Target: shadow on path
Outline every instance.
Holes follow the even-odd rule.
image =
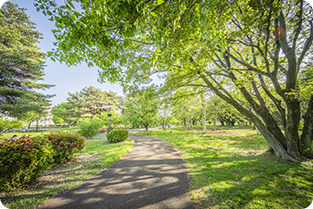
[[[121,159],[113,165],[86,180],[81,184],[70,189],[41,204],[40,208],[81,209],[124,208],[195,208],[188,192],[189,185],[189,181],[186,168],[182,159],[178,151],[168,144],[162,141],[153,138],[140,136],[130,136],[136,143],[132,150]]]

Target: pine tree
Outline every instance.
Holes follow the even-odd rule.
[[[35,23],[29,20],[29,18],[25,12],[26,8],[19,8],[17,4],[6,2],[0,10],[0,111],[17,115],[32,110],[37,110],[46,108],[49,104],[49,99],[54,95],[46,95],[36,92],[37,89],[47,89],[53,86],[53,85],[39,83],[39,81],[43,80],[44,72],[44,61],[46,54],[39,51],[39,48],[36,44],[43,38],[42,34],[35,30]]]
[[[121,104],[122,102],[121,97],[116,95],[116,93],[112,92],[100,91],[102,90],[91,86],[90,87],[86,87],[84,88],[80,91],[73,94],[69,92],[69,96],[67,99],[69,104],[73,106],[69,108],[71,108],[73,113],[78,114],[80,111],[81,117],[89,117],[94,118],[95,115],[100,114],[102,113],[100,112],[116,111],[116,110],[121,108]]]

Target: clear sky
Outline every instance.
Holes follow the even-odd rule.
[[[97,82],[98,74],[98,68],[94,67],[90,68],[84,64],[77,66],[68,67],[64,64],[60,64],[58,61],[54,62],[47,57],[45,70],[44,83],[49,84],[53,84],[57,86],[43,92],[45,94],[56,94],[56,96],[52,98],[52,104],[54,105],[58,104],[62,102],[66,102],[66,98],[68,97],[68,92],[73,93],[79,91],[86,86],[93,86],[100,89],[104,91],[112,91],[116,93],[121,96],[123,95],[122,88],[117,84],[113,84],[113,85],[109,83],[101,84]],[[37,30],[42,33],[44,37],[38,45],[41,49],[41,51],[46,52],[53,48],[54,37],[51,31],[54,27],[54,23],[48,20],[48,18],[41,13],[37,12],[33,4],[34,0],[11,0],[11,2],[16,3],[21,7],[27,8],[26,12],[30,18],[30,20],[37,24]]]

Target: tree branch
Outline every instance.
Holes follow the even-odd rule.
[[[300,7],[297,15],[295,16],[298,16],[299,20],[298,24],[296,25],[298,26],[294,32],[295,34],[295,36],[293,40],[293,44],[292,47],[294,51],[296,47],[296,43],[300,34],[302,27],[303,17],[302,19],[303,11],[303,0],[300,0]]]
[[[267,73],[260,70],[256,68],[255,68],[252,66],[238,59],[230,53],[228,52],[226,52],[232,59],[240,64],[241,64],[246,67],[250,70],[255,72],[259,74],[269,76]]]
[[[312,44],[313,38],[313,26],[312,22],[313,20],[310,20],[309,22],[311,27],[310,28],[310,33],[309,37],[306,41],[304,45],[303,51],[302,52],[298,60],[298,69],[300,69],[300,66],[304,58],[306,53],[310,48]]]

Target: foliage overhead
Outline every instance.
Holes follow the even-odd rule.
[[[307,79],[312,72],[312,63],[309,61],[312,57],[313,25],[313,11],[311,6],[303,0],[295,1],[288,0],[260,1],[251,0],[229,1],[188,1],[184,0],[174,1],[165,0],[145,1],[90,1],[80,0],[74,5],[68,1],[62,6],[55,5],[52,1],[43,2],[38,0],[36,6],[53,19],[58,30],[53,31],[57,39],[56,50],[50,53],[50,56],[71,65],[85,61],[90,66],[95,65],[99,67],[100,81],[121,82],[125,87],[129,84],[138,85],[149,81],[151,75],[162,71],[166,79],[167,92],[179,87],[190,86],[209,89],[226,102],[230,104],[255,124],[267,141],[277,157],[296,162],[304,158],[313,158],[313,152],[311,147],[313,136],[313,95],[309,91]],[[302,135],[298,131],[300,120],[304,121]],[[81,6],[80,12],[74,8]],[[299,105],[304,101],[304,109]],[[283,135],[280,125],[285,130]]]

